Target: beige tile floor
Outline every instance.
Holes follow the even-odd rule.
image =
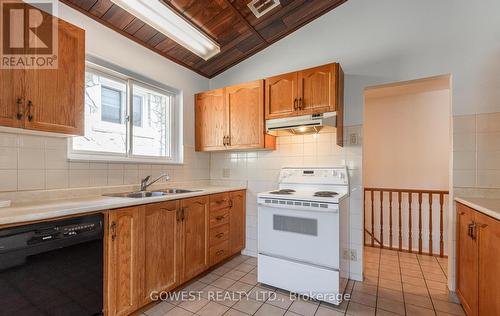
[[[349,282],[348,289],[352,299],[337,306],[306,299],[291,300],[288,292],[257,283],[256,274],[256,258],[241,255],[188,284],[183,290],[195,294],[196,300],[184,300],[174,297],[155,305],[144,312],[140,316],[182,316],[199,315],[216,316],[220,315],[231,316],[301,316],[372,315],[465,315],[460,305],[455,303],[447,288],[447,259],[370,248],[365,248],[365,282]],[[233,293],[248,293],[248,297],[229,296]]]

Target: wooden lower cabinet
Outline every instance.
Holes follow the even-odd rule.
[[[145,274],[144,281],[143,302],[151,302],[151,295],[153,292],[166,291],[173,289],[179,284],[180,278],[180,272],[178,268],[178,251],[181,231],[180,230],[180,220],[178,215],[179,209],[179,201],[169,201],[169,202],[150,204],[146,206],[145,217],[145,248],[144,246],[145,258],[144,272]]]
[[[240,252],[241,250],[245,248],[246,232],[246,215],[245,211],[246,199],[246,191],[236,191],[230,193],[231,207],[230,212],[230,216],[229,247],[230,253],[233,254]]]
[[[245,190],[232,192],[150,204],[113,210],[109,211],[106,244],[107,253],[105,274],[106,290],[106,316],[119,316],[131,314],[152,301],[151,292],[170,291],[204,272],[214,265],[231,256],[240,252],[244,247]],[[217,220],[220,216],[224,216],[221,220]]]
[[[500,274],[500,250],[498,246],[500,243],[500,221],[496,220],[462,204],[457,203],[457,294],[468,316],[485,315],[500,315],[500,285],[496,277]]]
[[[182,267],[183,271],[181,281],[186,281],[205,271],[208,267],[208,197],[204,196],[182,200],[181,201],[182,227],[182,234],[183,238],[181,246],[182,250],[183,263]]]
[[[108,284],[107,294],[108,314],[115,316],[128,315],[138,309],[141,305],[143,277],[144,273],[144,258],[143,254],[144,246],[144,206],[113,210],[109,212],[109,232],[107,240],[108,244],[107,276]]]

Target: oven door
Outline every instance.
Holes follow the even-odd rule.
[[[327,211],[314,211],[289,209],[265,205],[259,205],[258,212],[258,250],[259,254],[306,263],[332,269],[339,269],[340,244],[339,215],[338,208]]]

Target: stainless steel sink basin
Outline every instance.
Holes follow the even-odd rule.
[[[154,197],[170,195],[186,193],[197,192],[202,191],[200,190],[190,190],[184,189],[168,188],[170,189],[166,189],[155,191],[139,191],[135,192],[117,193],[105,194],[102,196],[116,197],[135,198],[139,198]]]
[[[202,190],[192,190],[184,189],[170,188],[168,189],[158,190],[161,192],[163,192],[167,194],[178,194],[185,193],[198,192]]]
[[[158,191],[141,191],[137,192],[132,192],[120,193],[104,194],[104,196],[115,197],[137,198],[154,197],[162,196],[167,195],[167,193]]]

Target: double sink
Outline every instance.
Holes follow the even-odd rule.
[[[134,192],[118,193],[104,194],[103,196],[115,197],[132,198],[158,197],[162,196],[180,194],[186,193],[199,192],[203,190],[192,190],[182,189],[170,188],[172,189],[168,189],[153,191],[138,191]]]

